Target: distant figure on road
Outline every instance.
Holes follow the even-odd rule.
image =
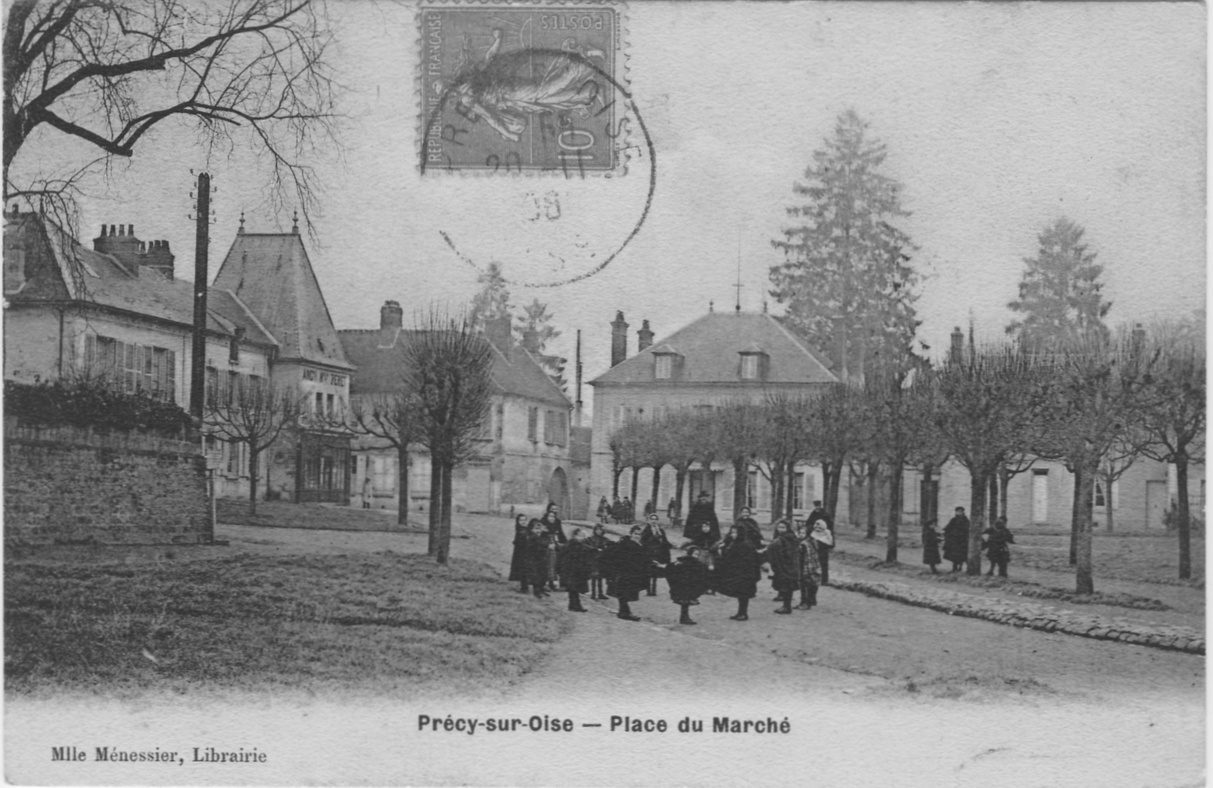
[[[732,526],[724,541],[725,547],[712,574],[712,586],[718,593],[738,599],[738,612],[730,619],[738,621],[748,621],[748,601],[757,594],[757,583],[761,575],[761,560],[758,553],[749,540],[742,535],[738,526]]]
[[[679,623],[685,625],[693,625],[697,623],[689,617],[689,606],[698,604],[698,598],[708,591],[710,578],[708,569],[699,558],[700,548],[692,546],[687,550],[687,554],[668,564],[665,569],[671,600],[682,608]]]
[[[618,497],[614,497],[610,512],[613,520],[617,525],[623,522],[624,511],[622,503]]]
[[[659,522],[658,515],[654,512],[648,515],[648,523],[641,534],[640,541],[650,562],[649,580],[647,596],[656,596],[657,580],[662,574],[660,567],[670,564],[672,545]]]
[[[559,572],[562,582],[568,593],[568,610],[575,612],[587,612],[580,602],[580,594],[587,593],[589,589],[588,580],[592,570],[595,557],[594,551],[583,538],[583,531],[579,528],[573,528],[567,543],[561,551],[559,558]]]
[[[983,532],[983,543],[991,564],[987,575],[992,575],[996,567],[1000,577],[1007,577],[1007,570],[1010,559],[1009,545],[1014,543],[1014,537],[1007,527],[1005,517],[998,517],[995,521],[994,525]]]
[[[600,524],[606,524],[611,514],[610,506],[605,496],[602,496],[599,503],[596,513]]]
[[[952,573],[960,572],[968,559],[968,547],[970,527],[970,520],[966,517],[964,507],[956,507],[954,516],[944,528],[944,544],[943,557],[953,564]]]
[[[644,515],[647,519],[649,515],[656,513],[656,505],[652,499],[646,501],[644,508]]]
[[[772,572],[772,585],[777,593],[777,599],[783,604],[775,612],[779,614],[792,614],[792,598],[800,583],[798,566],[799,558],[799,547],[786,519],[780,519],[775,523],[773,539],[762,554],[765,561],[770,565]]]
[[[720,541],[721,537],[720,527],[713,503],[706,491],[701,491],[696,502],[692,505],[683,530],[683,537],[696,546],[702,548],[708,548]]]
[[[603,573],[607,579],[607,594],[618,599],[619,607],[617,617],[623,620],[636,621],[641,620],[631,612],[629,603],[637,600],[641,589],[645,588],[648,582],[648,561],[644,549],[639,543],[640,535],[642,530],[640,526],[633,526],[627,536],[609,546],[604,552],[600,561]]]
[[[603,574],[601,564],[602,555],[609,545],[614,543],[605,536],[605,528],[601,523],[593,527],[592,535],[586,540],[587,544],[593,551],[593,560],[590,577],[590,598],[596,600],[603,600],[607,598],[603,590]]]
[[[628,496],[625,496],[622,503],[623,515],[623,522],[630,525],[634,522],[635,512],[635,506]]]
[[[942,561],[940,551],[940,536],[935,527],[937,521],[931,520],[924,524],[922,531],[923,563],[929,566],[932,574],[937,574],[936,566]]]
[[[678,520],[680,516],[680,503],[675,497],[671,497],[667,506],[667,516],[672,526],[678,525]]]
[[[520,593],[529,593],[529,579],[527,563],[528,532],[527,527],[527,515],[520,514],[515,517],[514,526],[515,530],[509,575],[508,580],[514,582],[520,582]]]
[[[818,589],[821,584],[821,572],[818,554],[818,543],[811,536],[811,532],[806,523],[800,523],[796,529],[798,548],[798,575],[800,591],[800,603],[797,608],[807,610],[817,605],[817,595]]]
[[[826,545],[820,538],[817,545],[821,574],[821,586],[829,585],[829,561],[830,553],[833,548],[835,529],[832,519],[829,514],[824,508],[821,500],[815,500],[807,522],[811,534],[819,522],[824,524],[831,537]]]
[[[526,525],[526,553],[527,581],[531,585],[534,596],[538,598],[548,595],[547,587],[551,580],[549,551],[552,541],[541,521],[537,519],[531,519]]]

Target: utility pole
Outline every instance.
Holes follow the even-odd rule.
[[[576,379],[575,390],[575,426],[582,427],[582,413],[583,405],[581,393],[582,391],[582,369],[581,346],[581,331],[577,330],[576,349],[575,374]]]
[[[211,186],[209,173],[198,174],[195,211],[196,232],[191,371],[190,414],[198,424],[202,424],[205,402],[205,375],[206,361],[205,338],[207,307],[208,263],[208,241],[210,212],[209,199]]]

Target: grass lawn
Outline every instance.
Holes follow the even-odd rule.
[[[248,500],[218,499],[216,503],[218,522],[228,524],[267,527],[279,527],[357,531],[378,531],[407,532],[428,530],[428,514],[424,512],[410,512],[410,526],[402,526],[397,523],[397,513],[392,511],[312,504],[299,504],[277,501],[258,501],[256,516],[249,516]]]
[[[366,555],[314,556],[264,556],[238,553],[190,560],[83,562],[40,561],[35,557],[5,562],[5,689],[11,693],[47,694],[61,692],[134,695],[149,691],[208,692],[284,690],[410,696],[423,681],[427,690],[499,686],[527,672],[572,625],[560,608],[514,592],[490,566],[459,560],[444,569],[425,556],[386,552]]]

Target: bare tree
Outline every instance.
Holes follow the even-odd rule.
[[[836,518],[838,498],[842,474],[849,456],[855,449],[859,437],[858,392],[846,384],[836,384],[828,389],[819,399],[814,400],[813,407],[807,420],[808,458],[816,459],[822,467],[824,482],[822,498],[825,507],[831,518]]]
[[[278,209],[289,196],[302,211],[309,228],[318,203],[315,173],[304,160],[317,150],[338,148],[336,97],[338,92],[326,59],[332,35],[322,7],[309,0],[231,0],[225,3],[183,3],[178,0],[15,0],[5,20],[3,67],[3,171],[5,200],[19,197],[69,230],[75,230],[76,202],[86,176],[144,148],[155,128],[192,123],[207,149],[254,148],[270,159],[270,203]],[[62,161],[67,140],[92,153],[58,171],[45,169],[47,160]],[[47,157],[47,145],[60,155]]]
[[[301,399],[294,389],[276,385],[263,378],[242,375],[221,390],[208,392],[207,405],[204,418],[204,427],[211,434],[228,442],[247,445],[249,457],[249,509],[251,516],[256,514],[257,489],[260,454],[274,443],[282,432],[297,425],[302,413]]]
[[[1142,353],[1157,358],[1139,404],[1141,439],[1139,447],[1143,454],[1158,461],[1171,463],[1176,467],[1179,550],[1179,578],[1191,578],[1191,517],[1188,493],[1188,471],[1191,464],[1204,462],[1206,413],[1206,363],[1203,326],[1197,331],[1191,331],[1187,325],[1172,323],[1153,327]]]
[[[475,331],[466,313],[449,315],[435,306],[417,317],[416,328],[405,347],[404,384],[415,398],[418,421],[418,441],[428,448],[431,459],[431,478],[428,552],[441,564],[446,564],[449,556],[451,527],[452,475],[454,468],[474,455],[480,444],[483,422],[489,415],[493,385],[492,378],[493,348],[480,332]]]
[[[392,392],[359,395],[351,398],[351,427],[354,432],[382,441],[385,448],[390,447],[396,449],[398,461],[397,466],[399,499],[398,514],[398,525],[407,525],[409,492],[408,479],[409,461],[409,445],[419,441],[422,434],[417,398],[404,386],[404,375],[402,370],[399,388]]]

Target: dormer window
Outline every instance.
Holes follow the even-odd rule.
[[[679,377],[682,359],[683,357],[674,348],[667,344],[663,344],[651,350],[654,360],[654,380],[672,380]]]
[[[765,380],[769,363],[769,356],[758,344],[752,344],[739,352],[740,360],[739,375],[742,380],[753,381]]]

